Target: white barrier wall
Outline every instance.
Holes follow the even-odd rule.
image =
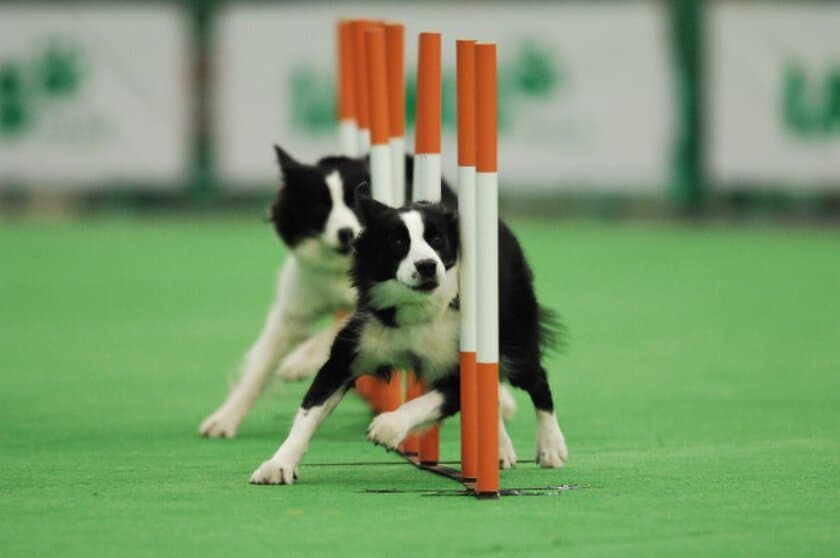
[[[128,182],[141,183],[146,187],[172,187],[186,178],[189,167],[189,109],[188,20],[176,6],[161,4],[80,5],[54,4],[0,5],[0,187],[21,184],[30,189],[87,190]]]
[[[717,188],[724,190],[733,187],[779,185],[788,189],[819,190],[840,183],[840,5],[814,2],[748,3],[715,2],[710,7],[708,46],[708,150],[710,175]]]
[[[500,183],[520,190],[595,189],[663,194],[669,176],[674,108],[666,19],[660,2],[644,1],[620,3],[474,3],[378,4],[374,3],[342,4],[339,12],[329,3],[230,5],[221,12],[217,28],[215,117],[218,164],[223,186],[234,189],[273,182],[277,173],[270,144],[277,141],[304,160],[339,151],[334,121],[335,27],[336,17],[371,17],[403,21],[406,25],[406,70],[413,79],[416,69],[417,34],[422,31],[442,31],[444,43],[444,173],[453,181],[456,175],[455,122],[455,39],[467,37],[497,42],[499,55],[500,151]],[[413,107],[413,81],[409,82],[409,99]]]

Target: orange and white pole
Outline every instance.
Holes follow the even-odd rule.
[[[479,497],[499,497],[499,410],[498,405],[499,369],[498,214],[497,142],[497,75],[496,44],[479,42],[475,47],[476,124],[476,182],[477,312],[477,370],[478,388],[479,456],[476,492]]]
[[[478,475],[478,390],[476,373],[476,346],[477,324],[476,293],[476,189],[475,90],[475,40],[458,40],[456,44],[458,172],[458,205],[461,247],[460,245],[459,271],[460,277],[459,297],[461,324],[460,329],[460,390],[461,412],[461,472],[465,481],[475,481]]]
[[[372,195],[377,200],[387,205],[394,206],[392,182],[391,158],[389,126],[388,87],[385,28],[381,25],[371,25],[365,31],[365,51],[370,129],[370,171]],[[395,370],[388,381],[378,382],[378,405],[380,411],[393,411],[402,403],[402,383],[401,374]]]
[[[415,145],[413,187],[413,199],[437,202],[441,200],[441,129],[442,107],[441,54],[441,33],[420,33],[419,40],[418,69],[416,102]]]
[[[365,50],[365,31],[374,25],[370,20],[355,20],[351,23],[353,43],[353,61],[356,119],[358,129],[357,140],[357,156],[364,156],[368,154],[370,147],[370,134],[367,65]]]
[[[423,200],[436,202],[441,200],[441,114],[442,100],[441,55],[441,33],[427,33],[420,33],[419,40],[418,67],[416,103],[414,172],[413,177],[413,201]],[[434,425],[420,435],[420,463],[427,465],[436,465],[439,461],[439,425]]]
[[[391,185],[393,177],[391,170],[391,155],[389,143],[389,118],[385,39],[385,32],[381,26],[371,26],[365,30],[365,55],[368,98],[368,111],[370,123],[370,170],[372,194],[373,198],[389,206],[393,206],[393,190]]]
[[[338,24],[337,51],[337,111],[339,123],[339,137],[341,153],[350,157],[358,157],[358,128],[356,119],[355,93],[353,55],[353,33],[351,21],[342,20]]]
[[[385,23],[385,29],[389,125],[392,180],[392,202],[395,207],[400,207],[405,204],[405,76],[404,53],[404,25],[399,23]]]

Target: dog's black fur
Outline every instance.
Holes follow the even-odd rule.
[[[293,248],[303,240],[321,233],[332,207],[332,201],[324,178],[335,170],[341,175],[345,205],[354,209],[356,191],[370,194],[369,159],[334,155],[321,158],[314,164],[301,163],[276,144],[274,148],[284,184],[269,208],[269,219],[278,235],[289,248]],[[444,205],[453,208],[457,207],[457,196],[447,182],[442,180],[441,200]],[[413,158],[406,154],[406,186],[405,199],[411,200],[413,191]]]
[[[393,279],[398,265],[404,260],[408,252],[408,232],[399,215],[414,210],[422,216],[425,240],[436,251],[448,272],[456,264],[459,244],[457,215],[442,204],[415,203],[398,210],[378,203],[360,191],[357,201],[357,211],[364,228],[355,242],[351,275],[359,293],[358,307],[351,319],[336,338],[328,361],[315,378],[303,401],[302,408],[307,409],[321,404],[337,390],[347,389],[358,374],[371,372],[354,364],[359,360],[366,323],[375,320],[388,328],[400,330],[399,305],[378,306],[372,293],[378,284]],[[551,342],[551,314],[539,307],[534,290],[532,273],[517,240],[505,223],[499,222],[499,324],[501,373],[515,386],[527,391],[536,409],[553,412],[553,403],[545,370],[540,363],[544,348]],[[426,355],[418,353],[402,355],[398,362],[380,362],[375,373],[386,374],[394,367],[410,367],[420,377],[444,394],[443,418],[458,411],[460,404],[457,360],[453,360],[446,371],[429,374]],[[451,311],[457,312],[457,296],[447,301]],[[456,336],[447,341],[457,347],[458,340]]]

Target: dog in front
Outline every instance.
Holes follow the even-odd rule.
[[[383,205],[361,191],[357,192],[356,207],[363,229],[354,243],[351,275],[359,296],[356,310],[336,336],[327,361],[317,373],[295,417],[291,431],[276,453],[251,475],[252,484],[292,484],[297,478],[299,464],[316,430],[342,398],[357,377],[364,374],[389,375],[394,368],[412,369],[430,388],[425,395],[402,404],[397,410],[378,415],[368,427],[369,440],[393,450],[409,433],[450,416],[459,410],[458,285],[458,214],[441,204],[415,203],[399,210]],[[504,223],[499,223],[500,372],[512,385],[528,391],[537,413],[537,463],[544,467],[562,467],[568,455],[564,437],[555,417],[552,396],[540,357],[552,336],[548,314],[538,306],[532,282],[532,275],[518,241]],[[505,468],[514,465],[517,457],[500,417],[500,465]]]

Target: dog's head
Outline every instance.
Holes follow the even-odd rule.
[[[391,208],[372,199],[366,191],[360,190],[356,196],[356,210],[364,228],[355,242],[352,275],[355,283],[364,299],[377,308],[399,307],[406,304],[423,304],[433,299],[448,305],[457,293],[458,226],[456,213],[442,205],[419,202],[400,209]]]
[[[270,208],[270,219],[275,229],[286,245],[300,258],[310,264],[329,267],[347,265],[352,242],[361,229],[360,222],[353,210],[356,187],[367,181],[369,171],[365,160],[346,157],[325,157],[313,165],[305,164],[296,160],[279,146],[274,146],[280,170],[281,183],[276,197]]]

